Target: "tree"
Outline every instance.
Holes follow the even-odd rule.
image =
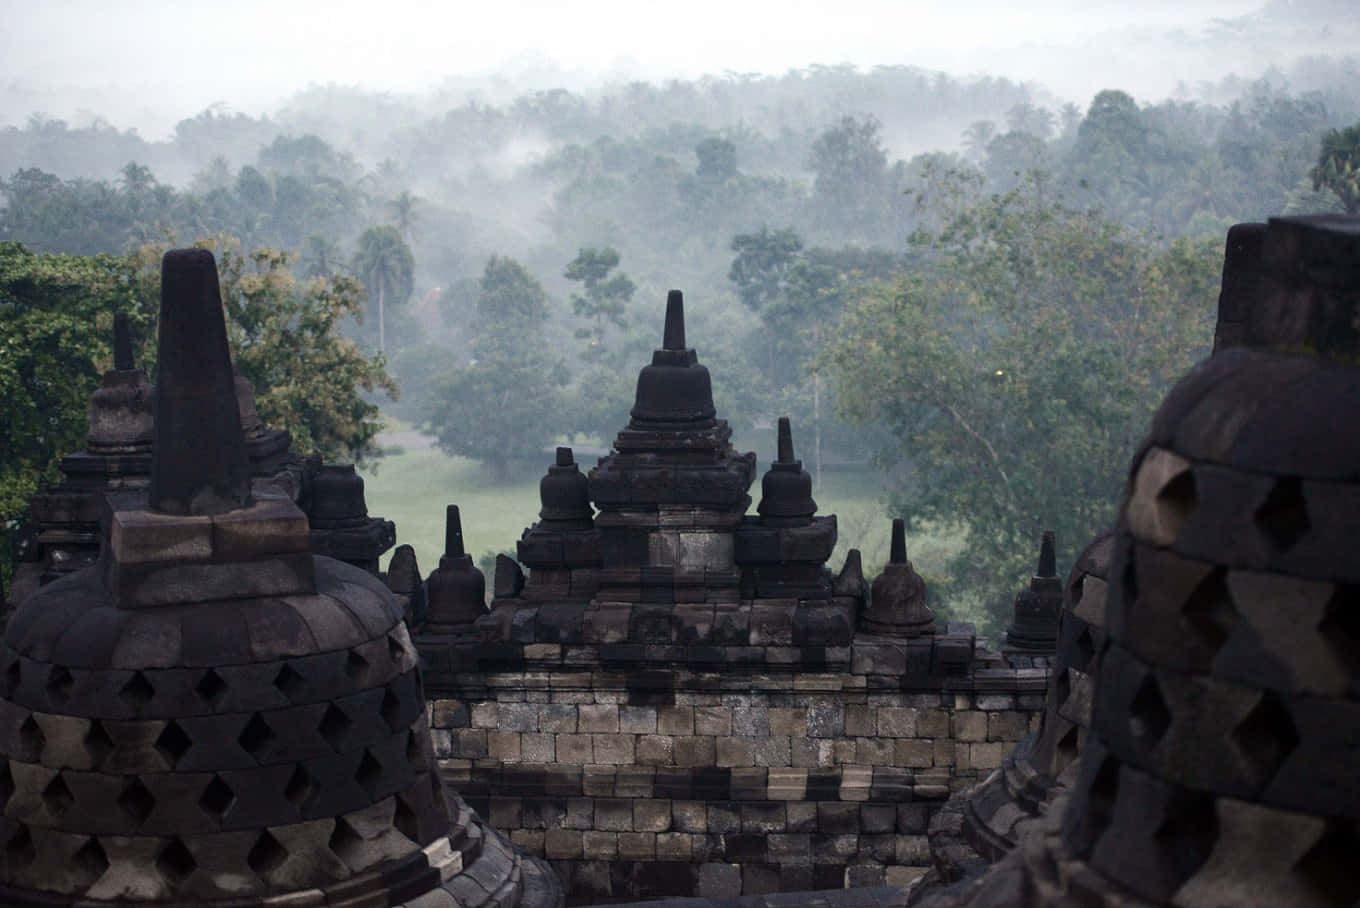
[[[709,138],[697,144],[694,149],[698,160],[696,175],[700,181],[709,184],[722,183],[737,176],[737,155],[735,145],[729,140],[718,138]]]
[[[537,456],[562,425],[562,409],[558,391],[569,378],[562,362],[549,354],[541,340],[548,311],[546,291],[515,259],[492,255],[483,272],[474,317],[475,335],[471,345],[472,359],[466,366],[450,369],[434,383],[425,411],[425,425],[446,453],[480,459],[499,483],[511,479],[514,464]]]
[[[611,277],[609,273],[620,263],[619,252],[611,247],[599,249],[583,247],[567,266],[564,275],[567,279],[583,284],[584,294],[573,294],[571,298],[573,310],[577,316],[594,320],[594,329],[586,329],[586,336],[591,338],[586,358],[597,361],[604,352],[605,323],[610,323],[619,329],[625,325],[624,314],[636,288],[632,280],[624,273],[618,272]]]
[[[348,275],[298,281],[289,268],[290,254],[266,248],[243,254],[240,242],[228,237],[194,244],[215,252],[233,362],[254,385],[258,414],[267,426],[287,429],[293,436],[293,450],[301,454],[318,454],[326,458],[360,461],[376,452],[375,437],[383,427],[378,406],[363,397],[381,391],[394,401],[399,393],[381,355],[369,357],[338,331],[343,318],[363,316],[364,288]],[[159,269],[164,247],[145,246],[132,255],[144,298],[158,299]]]
[[[376,293],[378,305],[379,353],[385,353],[385,302],[389,298],[399,305],[409,298],[413,288],[414,259],[409,248],[395,229],[389,226],[370,227],[360,237],[353,267],[367,289],[370,299]]]
[[[875,239],[879,236],[887,209],[887,155],[880,138],[881,123],[874,117],[843,116],[836,125],[823,132],[813,143],[807,163],[815,175],[814,198],[821,216],[854,236]]]
[[[1024,577],[1040,531],[1054,528],[1068,558],[1113,517],[1124,468],[1158,400],[1172,381],[1208,347],[1218,267],[1217,242],[1178,241],[1165,248],[1139,233],[1041,196],[1031,179],[1009,193],[989,197],[959,211],[937,231],[921,231],[911,240],[918,259],[909,278],[868,284],[852,295],[826,363],[835,380],[841,413],[859,424],[884,424],[892,440],[877,456],[881,465],[898,469],[893,504],[910,522],[962,528],[967,542],[953,568],[955,591],[994,605],[994,621]]]
[[[1360,123],[1343,129],[1333,129],[1324,135],[1316,165],[1311,172],[1314,191],[1327,188],[1338,197],[1346,214],[1360,214]]]
[[[803,241],[791,227],[772,231],[763,224],[758,233],[737,235],[732,239],[730,249],[737,254],[729,268],[728,279],[735,284],[742,302],[757,313],[767,304],[781,298],[784,293],[789,271],[803,247]]]
[[[970,124],[963,134],[963,146],[970,160],[979,163],[986,158],[988,146],[997,133],[995,122],[984,120],[979,120]]]
[[[420,211],[423,199],[404,189],[387,203],[387,209],[390,217],[399,233],[408,244],[412,243],[412,237],[414,225],[422,217]]]
[[[802,239],[790,227],[774,231],[763,225],[757,233],[736,235],[731,242],[731,250],[737,253],[729,269],[728,279],[737,285],[739,297],[748,308],[761,314],[767,306],[778,302],[785,295],[791,271],[803,247]],[[773,385],[776,380],[776,348],[778,337],[768,319],[762,318],[767,331],[767,380]]]
[[[42,481],[56,478],[59,458],[81,448],[87,428],[88,398],[97,386],[101,371],[112,367],[112,324],[115,311],[129,314],[136,338],[149,336],[152,300],[136,294],[133,271],[126,259],[108,255],[88,257],[32,253],[19,243],[0,242],[0,440],[0,571],[7,575],[11,564],[10,537],[30,497]]]

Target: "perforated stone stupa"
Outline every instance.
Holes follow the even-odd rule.
[[[556,905],[562,899],[552,872],[518,853],[441,784],[431,744],[416,653],[393,595],[368,572],[310,552],[307,519],[289,496],[270,483],[252,482],[233,384],[214,261],[206,250],[175,250],[164,257],[155,430],[149,486],[107,498],[100,563],[51,583],[25,601],[8,626],[0,656],[0,904],[20,908],[61,905],[384,906]]]
[[[1360,839],[1360,708],[1356,704],[1360,663],[1359,572],[1350,541],[1359,530],[1360,396],[1360,218],[1320,217],[1271,219],[1262,236],[1260,294],[1241,316],[1242,345],[1227,347],[1196,368],[1169,393],[1134,461],[1113,544],[1105,643],[1099,657],[1091,724],[1069,802],[1052,810],[993,871],[959,891],[922,900],[922,905],[1316,906],[1353,905],[1360,897],[1354,862]]]

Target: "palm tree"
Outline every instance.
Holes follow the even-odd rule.
[[[414,258],[409,248],[392,226],[371,227],[360,236],[354,264],[354,268],[371,296],[376,292],[378,303],[379,351],[385,353],[385,300],[390,295],[396,303],[404,302],[412,292]]]
[[[317,277],[328,278],[344,267],[339,263],[340,253],[338,245],[321,234],[314,234],[305,238],[301,255],[301,260],[304,276],[311,278]]]
[[[386,203],[390,218],[395,224],[398,231],[409,245],[412,241],[412,233],[415,222],[420,219],[420,207],[423,199],[413,194],[408,189],[404,189],[395,197]]]

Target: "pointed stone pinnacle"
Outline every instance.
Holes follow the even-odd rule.
[[[449,558],[456,558],[465,555],[459,507],[450,503],[447,507],[446,518],[446,536],[444,557]]]
[[[1043,578],[1056,577],[1055,534],[1053,530],[1044,530],[1042,537],[1041,549],[1036,576]]]
[[[904,521],[900,518],[893,519],[889,564],[907,564],[907,556]]]
[[[132,344],[128,320],[125,313],[116,313],[114,317],[114,370],[119,371],[131,371],[135,369]]]
[[[224,315],[213,253],[202,249],[179,249],[166,252],[162,262],[162,290],[149,505],[153,511],[181,515],[215,515],[246,506],[251,502],[250,473],[235,393]]]
[[[556,447],[556,465],[560,467],[572,466],[573,462],[573,451],[571,447],[563,446]]]
[[[791,463],[795,460],[790,421],[788,417],[780,417],[778,421],[777,438],[777,461],[781,463]]]
[[[683,293],[679,290],[670,290],[668,293],[663,340],[663,350],[686,350],[683,301]]]

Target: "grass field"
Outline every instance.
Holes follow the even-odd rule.
[[[466,549],[478,561],[488,552],[512,552],[523,529],[538,519],[538,478],[502,485],[491,484],[486,471],[478,461],[446,455],[408,427],[396,424],[380,440],[393,452],[363,471],[369,513],[396,521],[398,543],[413,545],[423,574],[433,570],[442,554],[445,506],[452,503],[460,506]],[[870,579],[887,559],[891,526],[878,476],[864,472],[826,473],[822,487],[813,491],[821,514],[837,514],[840,540],[829,566],[838,571],[849,548],[859,547]],[[927,534],[908,539],[909,556],[923,574],[940,574],[960,543],[956,534]],[[752,486],[752,513],[760,495],[759,477]],[[592,457],[582,467],[594,466]]]

